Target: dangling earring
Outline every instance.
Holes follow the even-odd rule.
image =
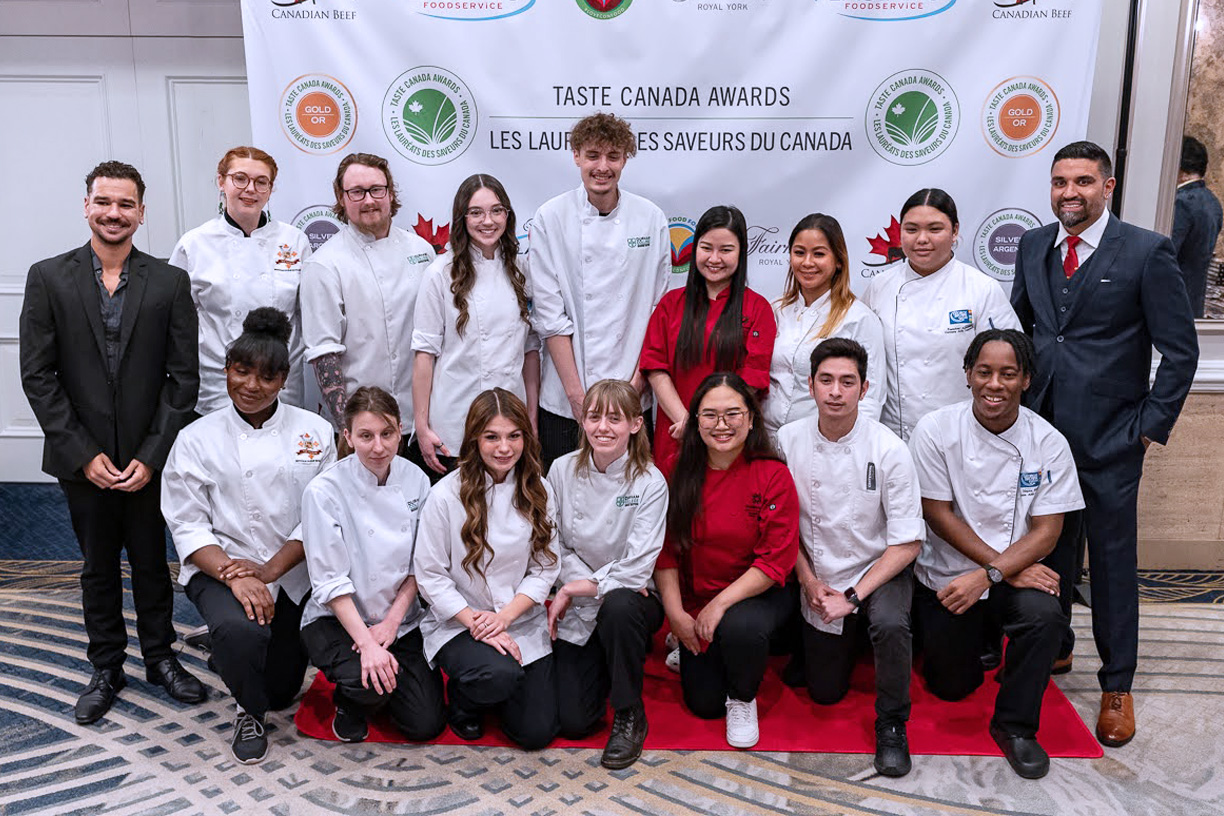
[[[225,209],[225,199],[223,191],[219,190],[218,193],[218,215],[224,215],[226,210]]]

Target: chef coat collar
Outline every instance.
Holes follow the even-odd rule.
[[[948,262],[933,272],[925,276],[919,274],[913,267],[908,259],[904,260],[905,268],[905,282],[922,279],[933,279],[948,269],[956,263],[955,254]]]
[[[279,398],[274,403],[275,408],[272,414],[263,424],[261,428],[255,428],[243,417],[232,400],[227,413],[231,424],[241,432],[249,432],[266,431],[280,428],[284,421],[283,417],[287,412],[283,410]]]
[[[862,434],[861,428],[864,426],[862,410],[860,410],[856,417],[854,425],[849,432],[836,441],[826,438],[821,431],[819,427],[819,412],[814,417],[815,421],[813,425],[818,441],[830,444],[849,444],[855,442]]]
[[[375,474],[370,471],[359,459],[355,453],[351,455],[355,461],[356,479],[361,486],[373,488],[398,486],[402,483],[406,466],[408,462],[398,455],[392,457],[390,468],[385,485],[379,485]]]
[[[592,216],[602,218],[612,218],[618,213],[620,206],[623,201],[623,192],[618,190],[617,205],[612,210],[605,214],[600,211],[590,202],[586,192],[585,187],[579,186],[578,190],[580,194],[581,206],[581,214],[585,216]]]
[[[231,233],[245,237],[250,237],[245,232],[230,215],[226,209],[222,214],[222,220]],[[269,223],[269,219],[267,213],[261,211],[259,221],[255,232],[257,232]]]

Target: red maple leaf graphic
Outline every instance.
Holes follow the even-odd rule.
[[[613,9],[620,5],[623,0],[587,0],[590,6],[599,11],[605,12]]]
[[[871,247],[871,254],[881,255],[890,263],[903,257],[900,241],[900,224],[893,215],[883,237],[879,235],[868,240]]]
[[[445,251],[449,240],[449,224],[441,224],[435,232],[432,219],[427,220],[418,212],[418,221],[413,228],[416,233],[430,244],[436,252],[441,253]]]

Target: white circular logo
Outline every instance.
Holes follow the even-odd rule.
[[[878,86],[867,106],[865,122],[868,139],[877,153],[891,163],[908,166],[927,163],[942,153],[955,137],[960,123],[960,107],[955,93],[943,78],[933,72],[921,69],[912,69],[894,74]]]
[[[340,81],[328,75],[314,74],[302,76],[292,81],[283,92],[280,102],[280,115],[282,128],[287,137],[300,149],[308,153],[323,154],[333,153],[344,147],[353,137],[357,122],[357,110],[352,95]]]
[[[439,165],[452,161],[464,152],[473,140],[477,125],[477,111],[473,95],[460,78],[447,70],[434,66],[419,66],[403,73],[392,83],[384,98],[382,108],[383,127],[389,141],[400,154],[414,163],[425,165]]]
[[[1005,208],[990,214],[981,224],[975,234],[973,245],[973,258],[979,269],[996,280],[1010,283],[1014,278],[1016,261],[1021,236],[1027,231],[1041,226],[1040,220],[1031,212],[1016,208]]]
[[[1036,77],[1020,76],[1006,80],[995,87],[987,98],[982,110],[982,125],[984,137],[993,149],[1003,156],[1018,157],[1036,153],[1050,143],[1060,121],[1060,107],[1056,96],[1049,84]]]

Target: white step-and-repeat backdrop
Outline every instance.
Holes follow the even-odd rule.
[[[958,203],[961,225],[957,255],[1009,286],[1019,234],[1050,219],[1047,169],[1058,146],[1085,136],[1102,0],[242,0],[254,143],[274,154],[281,167],[275,216],[304,228],[319,243],[333,233],[331,180],[340,157],[357,150],[389,158],[404,202],[396,223],[445,244],[454,190],[472,172],[492,173],[505,184],[519,217],[520,234],[539,203],[580,183],[566,139],[573,122],[594,111],[611,111],[631,121],[639,148],[624,172],[621,186],[654,200],[670,218],[673,263],[685,271],[695,221],[708,206],[729,202],[742,208],[750,225],[751,285],[769,298],[779,293],[785,273],[789,230],[806,212],[821,211],[838,217],[847,237],[855,289],[899,255],[899,208],[912,192],[928,186],[945,188]]]

